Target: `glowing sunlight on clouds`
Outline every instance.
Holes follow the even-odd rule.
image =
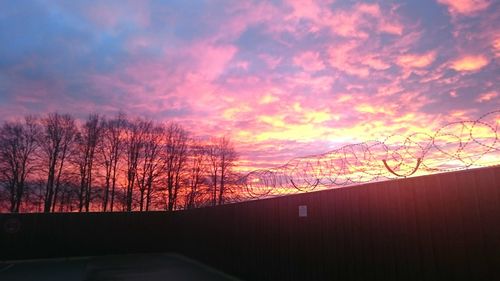
[[[457,59],[453,61],[452,62],[450,67],[456,71],[475,71],[479,70],[487,65],[488,65],[489,61],[488,60],[485,56],[481,55],[468,55]]]
[[[26,1],[0,1],[0,102],[1,120],[16,118],[28,113],[39,114],[57,110],[71,113],[82,119],[91,111],[111,115],[123,110],[131,115],[163,121],[178,121],[200,138],[227,135],[233,139],[246,169],[284,163],[290,158],[323,152],[350,142],[384,138],[392,134],[419,132],[430,133],[445,122],[474,118],[499,108],[500,2],[487,0],[375,1],[318,0],[236,1],[105,1],[92,5],[78,1]]]
[[[400,66],[404,67],[417,68],[421,68],[426,67],[433,63],[436,57],[436,52],[428,52],[430,53],[422,54],[409,54],[399,57],[397,62]]]
[[[500,95],[496,92],[488,92],[480,95],[476,100],[476,101],[480,103],[485,102],[491,101],[492,100],[498,97]]]
[[[487,8],[490,4],[490,0],[438,0],[439,3],[447,6],[450,13],[455,14],[459,14],[470,15],[483,10]]]

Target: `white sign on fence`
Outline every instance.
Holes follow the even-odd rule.
[[[306,217],[308,216],[307,211],[307,205],[301,205],[298,207],[299,213],[299,217]]]

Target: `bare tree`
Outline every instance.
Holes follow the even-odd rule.
[[[62,212],[71,212],[79,210],[79,203],[80,188],[79,184],[78,175],[71,173],[71,177],[67,178],[67,180],[63,182],[60,187],[59,196],[59,206],[55,211]]]
[[[197,206],[197,202],[200,196],[203,195],[201,191],[201,187],[204,182],[208,167],[207,162],[207,152],[205,147],[200,143],[194,140],[191,140],[191,144],[189,148],[188,159],[188,164],[185,183],[189,189],[186,195],[185,204],[185,209],[191,209]]]
[[[126,118],[124,114],[120,113],[114,118],[106,121],[104,125],[103,136],[99,148],[102,159],[105,172],[105,182],[103,200],[103,211],[107,211],[108,205],[110,212],[114,210],[115,194],[118,172],[118,165],[122,156],[123,150],[123,137],[126,124]]]
[[[211,186],[211,202],[212,206],[216,206],[217,200],[217,191],[220,168],[219,150],[217,145],[213,143],[213,140],[212,143],[207,146],[206,149],[209,166],[209,174]]]
[[[62,115],[57,113],[53,113],[40,120],[44,128],[44,131],[40,140],[43,155],[45,156],[47,168],[47,178],[44,199],[44,212],[49,212],[56,207],[55,206],[54,202],[57,198],[57,195],[64,166],[75,138],[76,132],[76,127],[75,122],[72,116],[66,114]]]
[[[237,155],[233,146],[229,138],[225,137],[212,140],[212,144],[208,145],[207,152],[210,166],[209,169],[211,184],[212,202],[212,206],[224,204],[224,197],[227,190],[227,184],[231,174],[231,171],[237,158]]]
[[[175,123],[171,123],[167,125],[165,132],[165,140],[163,158],[164,156],[164,171],[166,179],[167,197],[167,210],[171,211],[176,208],[179,191],[182,183],[182,173],[185,167],[188,149],[188,132],[180,125]]]
[[[163,142],[165,135],[165,128],[162,126],[157,126],[153,128],[152,135],[148,142],[146,147],[147,151],[146,156],[147,163],[146,192],[146,212],[150,209],[152,202],[152,196],[154,191],[153,186],[159,179],[165,166],[165,162],[163,160],[161,156],[163,146]]]
[[[125,133],[125,149],[127,157],[126,165],[127,183],[126,188],[125,201],[126,211],[131,211],[133,207],[133,193],[136,182],[139,164],[142,156],[145,144],[145,139],[146,133],[151,125],[151,123],[138,119],[127,123],[127,129]]]
[[[138,170],[137,175],[137,184],[139,188],[140,195],[139,196],[139,207],[140,211],[144,210],[148,211],[151,205],[151,202],[153,190],[153,184],[157,181],[164,166],[164,163],[161,158],[162,142],[164,138],[164,127],[160,126],[156,126],[151,122],[146,122],[144,128],[144,146],[141,158],[141,166]]]
[[[87,213],[90,207],[94,165],[97,147],[101,139],[103,125],[101,117],[97,114],[91,114],[86,121],[77,136],[77,153],[75,153],[76,160],[79,170],[80,181],[79,200],[79,211],[82,212],[84,208]]]
[[[232,170],[234,166],[237,159],[237,155],[233,145],[228,137],[224,137],[219,140],[218,147],[219,145],[220,169],[220,185],[218,199],[218,203],[219,205],[223,204],[225,199],[224,194],[225,196],[228,186],[229,180],[232,174]]]
[[[23,196],[24,196],[27,178],[33,170],[34,155],[38,145],[37,139],[40,132],[39,127],[33,117],[26,117],[24,122],[6,122],[0,129],[0,172],[7,186],[6,190],[8,191],[10,202],[10,212],[19,212]]]
[[[202,206],[222,204],[227,200],[233,200],[237,194],[231,184],[232,171],[236,158],[236,153],[228,138],[214,139],[209,146],[190,139],[189,134],[179,123],[161,124],[140,119],[129,121],[122,113],[109,120],[96,114],[90,116],[86,121],[77,124],[72,115],[53,113],[36,120],[30,117],[23,122],[4,122],[0,128],[0,211],[20,212],[19,210],[30,212],[80,211],[89,211],[101,206],[103,211],[119,209],[123,211],[161,209],[172,211],[181,208],[193,208]]]
[[[45,179],[42,177],[34,177],[30,181],[28,185],[28,189],[25,197],[26,205],[25,209],[29,212],[43,212],[45,195],[46,183]],[[34,173],[36,175],[38,171],[37,168]]]

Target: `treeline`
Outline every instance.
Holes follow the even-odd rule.
[[[196,138],[179,123],[161,123],[138,118],[132,119],[121,113],[111,118],[94,113],[81,123],[69,114],[52,113],[41,117],[27,116],[22,120],[4,122],[0,129],[0,212],[63,212],[175,210],[217,205],[238,199],[239,194],[235,189],[237,176],[234,171],[237,154],[229,139],[225,137],[202,141]]]

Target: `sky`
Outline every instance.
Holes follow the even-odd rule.
[[[178,121],[197,136],[230,136],[240,156],[240,164],[249,169],[279,165],[294,157],[325,152],[350,143],[382,139],[393,134],[409,134],[415,132],[432,132],[447,122],[476,119],[487,112],[500,109],[500,1],[484,0],[346,1],[313,0],[227,1],[125,1],[33,1],[0,1],[0,120],[16,119],[26,114],[41,114],[54,111],[71,113],[82,119],[90,113],[101,113],[111,116],[122,110],[130,115],[162,121]]]

